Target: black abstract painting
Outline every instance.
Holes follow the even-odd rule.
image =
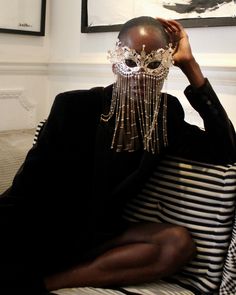
[[[163,1],[163,6],[167,9],[172,10],[179,14],[183,14],[195,12],[201,14],[203,14],[212,11],[212,12],[218,10],[221,6],[232,2],[232,0],[193,0],[189,1],[184,1],[187,3],[178,3],[178,1],[168,1],[174,3],[166,4]]]
[[[95,32],[118,31],[123,23],[128,19],[136,16],[145,15],[154,16],[152,17],[160,16],[164,18],[175,19],[181,22],[186,27],[198,27],[221,26],[232,26],[236,25],[236,0],[166,0],[162,1],[156,0],[105,0],[101,1],[93,0],[82,0],[81,31],[84,33]]]

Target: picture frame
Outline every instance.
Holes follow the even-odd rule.
[[[45,36],[46,7],[46,0],[0,0],[0,33],[19,34],[39,36]]]
[[[188,13],[182,14],[175,11],[167,15],[162,13],[160,17],[166,18],[170,18],[178,20],[185,28],[204,27],[231,26],[236,26],[236,15],[231,15],[232,11],[236,12],[236,1],[232,0],[224,0],[222,5],[229,5],[224,10],[223,16],[219,16],[221,12],[217,11],[217,6],[214,11],[209,9],[210,12],[208,14],[203,12],[196,14],[196,13]],[[104,18],[105,22],[105,15],[111,17],[112,11],[117,14],[117,7],[114,8],[114,5],[123,5],[127,8],[127,0],[119,1],[112,0],[115,2],[113,4],[111,0],[105,0],[99,3],[94,0],[82,0],[81,15],[81,32],[84,33],[111,32],[119,31],[122,25],[122,21],[117,21],[113,23],[110,18],[105,25],[101,20],[101,23],[95,22],[91,19],[90,10],[90,6],[99,5],[94,10],[97,16],[98,16],[102,19],[102,13],[104,13]],[[153,11],[158,11],[153,9],[153,2],[156,1],[149,0],[141,1],[129,0],[130,6],[134,6],[137,3],[145,3],[145,12],[153,13]],[[196,1],[186,1],[186,3],[192,3],[193,12],[197,9],[200,11],[201,8],[200,5],[207,5],[208,1],[205,1],[206,4],[202,4],[203,1],[199,0],[200,1],[194,0]],[[173,6],[178,4],[178,1],[159,1],[157,0],[155,5],[164,5],[164,3],[168,3]],[[136,16],[129,13],[127,13],[127,19]],[[111,11],[107,12],[106,6],[111,7]],[[130,10],[126,8],[126,12],[124,9],[124,14]],[[197,17],[192,17],[193,14],[198,15]],[[185,4],[186,8],[191,4]],[[177,6],[182,9],[183,9],[183,6]],[[144,14],[152,16],[151,14],[146,13]],[[102,12],[101,13],[100,17],[98,12]],[[149,10],[148,5],[151,5]],[[199,6],[197,7],[199,1]],[[171,10],[171,6],[169,10]],[[140,12],[144,10],[140,10]]]

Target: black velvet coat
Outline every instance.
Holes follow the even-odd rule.
[[[26,275],[31,264],[32,282],[45,273],[54,271],[77,262],[86,257],[86,253],[95,245],[117,233],[123,226],[120,216],[124,203],[141,189],[143,184],[158,163],[163,154],[167,153],[196,160],[217,163],[232,163],[236,161],[236,140],[235,131],[229,119],[207,79],[205,85],[199,89],[194,89],[190,86],[186,88],[185,93],[190,103],[199,113],[204,120],[205,130],[187,123],[184,119],[183,108],[176,97],[168,95],[167,119],[168,125],[168,148],[164,148],[162,144],[160,155],[156,156],[144,151],[139,151],[132,153],[114,153],[110,148],[114,125],[114,121],[107,123],[100,123],[100,115],[108,110],[111,98],[112,86],[65,92],[57,95],[48,118],[40,134],[36,145],[31,148],[22,166],[15,177],[11,187],[0,200],[0,211],[1,227],[6,228],[2,236],[10,242],[1,248],[6,254],[6,263],[12,266],[16,262],[20,269],[24,266]],[[25,259],[19,259],[19,255],[23,255]],[[9,229],[12,233],[9,238]],[[25,271],[20,271],[22,276]],[[3,267],[0,272],[4,272]]]

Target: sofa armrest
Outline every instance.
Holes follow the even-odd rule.
[[[22,130],[13,130],[0,132],[0,195],[10,187],[13,179],[16,173],[20,167],[23,162],[28,151],[32,146],[35,129],[26,129]]]

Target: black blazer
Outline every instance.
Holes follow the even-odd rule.
[[[36,144],[28,153],[22,166],[15,177],[11,189],[4,195],[4,202],[18,205],[22,213],[23,219],[30,220],[36,230],[35,240],[43,241],[46,235],[49,242],[45,245],[41,245],[43,249],[53,248],[63,240],[70,240],[73,236],[73,246],[64,245],[65,249],[73,247],[77,253],[79,247],[85,247],[100,234],[104,235],[113,233],[120,229],[120,216],[122,208],[125,202],[140,190],[162,156],[166,153],[202,161],[217,163],[233,163],[236,159],[236,141],[235,130],[207,79],[205,85],[199,89],[195,89],[190,86],[186,88],[185,93],[191,104],[200,114],[204,121],[205,127],[204,131],[197,127],[185,122],[183,108],[176,97],[168,95],[167,120],[169,148],[162,147],[160,154],[156,156],[144,151],[139,151],[132,153],[114,153],[110,148],[114,125],[114,120],[106,124],[100,122],[100,115],[105,112],[110,103],[112,90],[112,84],[105,88],[98,87],[87,90],[78,90],[61,93],[56,97],[49,115]],[[75,236],[78,240],[77,244]]]

